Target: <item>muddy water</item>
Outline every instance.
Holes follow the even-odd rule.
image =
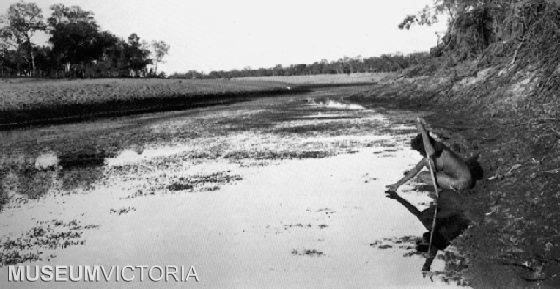
[[[2,133],[2,193],[9,198],[0,214],[0,237],[4,267],[0,269],[0,284],[5,288],[92,286],[88,283],[58,282],[8,283],[8,264],[31,265],[103,265],[109,270],[111,266],[182,266],[195,268],[200,282],[140,282],[140,273],[136,270],[134,282],[103,281],[96,286],[119,288],[188,286],[210,288],[413,288],[445,286],[456,283],[451,269],[457,261],[452,246],[440,253],[431,266],[432,279],[421,272],[426,259],[415,251],[415,241],[427,231],[420,220],[398,202],[385,196],[384,186],[394,182],[420,158],[406,146],[414,131],[408,120],[414,116],[392,112],[390,116],[343,101],[342,97],[354,93],[356,88],[333,88],[302,95],[259,99],[234,105],[104,120]],[[432,199],[412,182],[399,190],[399,196],[420,210],[428,209]]]

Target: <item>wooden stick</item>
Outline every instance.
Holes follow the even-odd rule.
[[[439,197],[437,183],[435,176],[434,169],[435,163],[433,163],[433,161],[432,157],[428,155],[428,151],[427,154],[428,160],[428,164],[430,171],[431,177],[436,195],[435,206],[434,216],[432,224],[432,229],[430,233],[430,236],[429,253],[431,252],[433,237],[433,236],[435,229],[437,215],[438,207],[438,199]],[[426,132],[425,130],[421,132],[423,137],[424,149],[426,150],[426,144],[429,144],[429,140]],[[417,119],[418,123],[422,123],[419,117]]]
[[[439,197],[437,184],[432,164],[432,160],[430,157],[429,162],[429,167],[433,184],[436,196],[434,216],[432,224],[432,229],[430,233],[430,241],[429,252],[431,252],[431,251],[433,236],[435,230],[436,222],[438,207],[438,199]]]

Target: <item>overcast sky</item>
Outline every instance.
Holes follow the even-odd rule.
[[[163,40],[171,46],[170,53],[165,59],[166,63],[158,65],[158,70],[162,70],[169,74],[175,72],[185,72],[192,69],[201,71],[240,69],[248,66],[254,68],[314,62],[323,59],[336,60],[344,56],[353,57],[360,55],[364,57],[377,56],[384,53],[426,51],[438,41],[435,32],[445,29],[445,22],[430,27],[414,27],[409,31],[397,29],[397,25],[407,14],[415,14],[432,0],[393,0],[389,1],[373,0],[283,0],[279,1],[263,0],[70,0],[29,0],[42,8],[46,20],[50,15],[49,5],[62,3],[68,6],[76,5],[95,13],[95,18],[103,30],[108,30],[120,37],[126,38],[132,33],[137,33],[142,40]],[[4,14],[11,3],[17,0],[0,0],[0,13]],[[36,44],[46,41],[46,37],[35,37]]]

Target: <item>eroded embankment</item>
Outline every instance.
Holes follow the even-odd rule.
[[[368,107],[381,107],[428,111],[434,112],[427,118],[431,129],[441,136],[450,147],[464,156],[477,155],[484,171],[484,176],[474,189],[463,193],[469,196],[466,212],[475,223],[464,235],[456,240],[459,251],[468,252],[469,268],[465,276],[474,288],[513,288],[538,286],[557,289],[560,284],[560,235],[559,228],[560,212],[558,208],[560,201],[559,187],[560,159],[557,152],[560,147],[560,130],[558,117],[552,107],[558,107],[558,99],[549,93],[538,94],[541,81],[518,72],[511,78],[501,69],[490,69],[478,73],[478,77],[431,78],[405,79],[391,83],[380,84],[373,90],[351,97],[350,100]]]

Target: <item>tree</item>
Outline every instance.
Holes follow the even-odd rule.
[[[438,22],[438,17],[445,14],[449,16],[450,28],[458,17],[474,8],[487,7],[510,8],[511,3],[516,1],[506,0],[480,1],[478,0],[433,0],[433,4],[425,6],[424,8],[415,15],[407,15],[403,21],[397,26],[401,29],[410,29],[411,26],[415,24],[422,25],[431,25]]]
[[[128,38],[128,44],[130,45],[139,46],[140,41],[140,37],[135,33],[132,33]]]
[[[1,59],[0,57],[1,62],[0,64],[1,68],[2,76],[4,75],[4,68],[8,68],[8,72],[12,70],[11,63],[11,58],[12,54],[10,48],[16,48],[18,43],[14,41],[11,30],[6,27],[0,27],[0,53]],[[4,17],[0,16],[0,24],[4,23]],[[19,62],[18,65],[19,67]]]
[[[36,3],[28,3],[21,1],[11,5],[8,9],[7,14],[2,21],[5,25],[0,32],[0,36],[3,40],[4,46],[11,41],[14,41],[17,48],[17,61],[18,65],[17,69],[19,72],[20,68],[19,65],[21,52],[24,47],[27,47],[29,57],[31,61],[31,71],[35,71],[34,57],[31,39],[37,30],[38,31],[45,30],[46,26],[43,20],[42,10],[38,7]]]
[[[168,54],[170,47],[170,46],[163,41],[153,41],[152,44],[155,54],[155,72],[157,75],[157,63],[159,62],[163,62],[162,59]]]
[[[106,40],[106,38],[100,36],[99,27],[93,17],[93,12],[83,10],[78,6],[67,7],[62,4],[51,5],[52,15],[48,18],[49,26],[49,32],[51,35],[49,41],[53,46],[52,53],[56,61],[60,64],[78,64],[83,65],[97,59],[102,56],[103,50],[98,44],[99,40]]]
[[[54,28],[57,24],[64,23],[71,23],[84,22],[92,24],[96,24],[94,17],[94,13],[91,11],[84,11],[81,7],[77,6],[73,6],[67,7],[62,4],[55,4],[50,6],[50,10],[53,11],[51,15],[48,20],[50,26]]]
[[[128,60],[129,68],[134,72],[135,76],[139,76],[139,72],[145,70],[147,65],[153,62],[148,58],[151,53],[147,44],[146,41],[140,42],[140,38],[135,32],[128,37],[128,44],[125,48],[126,53],[125,53]]]
[[[450,15],[450,22],[453,22],[457,15],[464,12],[470,7],[477,7],[484,1],[472,0],[433,0],[433,5],[427,5],[415,15],[407,15],[403,21],[398,25],[399,29],[410,29],[411,26],[415,24],[422,25],[431,25],[438,22],[438,17],[444,14]]]
[[[0,49],[2,50],[6,50],[10,48],[16,48],[17,46],[17,41],[14,36],[12,31],[7,23],[8,23],[7,17],[4,15],[0,15],[0,24],[4,24],[0,28]]]
[[[447,31],[435,47],[431,49],[432,56],[441,56],[445,54],[455,61],[477,55],[483,51],[493,42],[495,42],[504,36],[503,32],[510,29],[504,27],[506,23],[515,23],[519,17],[511,17],[512,4],[518,3],[528,3],[543,2],[545,1],[522,0],[524,1],[500,0],[484,1],[474,0],[434,0],[432,6],[427,6],[416,15],[408,15],[399,25],[399,29],[409,29],[413,24],[422,25],[430,25],[438,21],[438,17],[443,14],[447,14],[449,17]],[[521,19],[522,25],[526,24]]]

